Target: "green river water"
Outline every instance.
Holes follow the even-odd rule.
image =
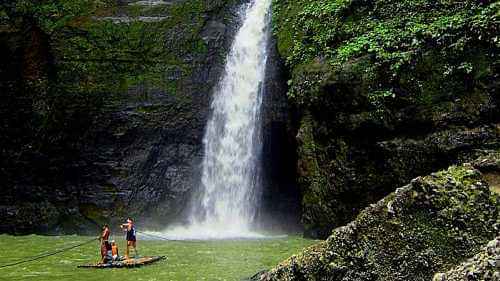
[[[166,255],[167,259],[154,264],[139,268],[127,269],[78,269],[77,265],[95,262],[99,259],[99,247],[97,241],[63,253],[32,262],[5,268],[0,268],[0,280],[30,280],[37,281],[46,280],[51,281],[68,280],[72,281],[89,280],[112,281],[141,280],[145,281],[194,280],[240,280],[245,277],[249,277],[261,270],[270,268],[282,260],[296,253],[302,249],[318,241],[304,239],[297,235],[292,235],[286,237],[256,240],[187,241],[138,241],[138,250],[140,255]],[[36,235],[22,236],[0,235],[0,266],[18,260],[23,257],[32,256],[44,252],[63,248],[83,242],[93,238],[84,236],[40,236]],[[115,237],[119,247],[120,254],[124,254],[124,241],[122,237]]]

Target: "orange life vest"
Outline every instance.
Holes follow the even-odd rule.
[[[118,256],[118,247],[116,245],[112,245],[112,255],[114,256]]]

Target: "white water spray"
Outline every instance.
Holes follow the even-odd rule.
[[[262,142],[260,135],[260,116],[262,100],[262,90],[266,67],[269,17],[268,13],[271,0],[253,0],[242,13],[243,23],[236,35],[226,62],[225,71],[221,80],[215,91],[211,107],[212,114],[208,122],[204,139],[204,154],[200,192],[193,201],[193,206],[190,218],[190,225],[168,230],[163,234],[176,239],[213,239],[262,237],[250,229],[256,213],[260,188],[259,162]]]

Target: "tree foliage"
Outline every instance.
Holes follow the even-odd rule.
[[[314,63],[326,64],[330,72],[339,71],[348,64],[369,60],[358,76],[369,84],[367,90],[371,95],[378,96],[382,92],[410,92],[420,95],[424,101],[426,95],[436,95],[441,91],[434,86],[444,81],[464,79],[469,75],[475,82],[492,74],[492,69],[484,64],[485,59],[498,62],[500,43],[498,32],[500,3],[496,2],[471,0],[465,1],[443,0],[438,1],[420,0],[337,0],[333,1],[317,0],[296,1],[286,0],[274,0],[274,31],[278,38],[280,52],[297,77],[298,71],[307,72]],[[301,102],[305,102],[314,97],[309,95],[318,92],[306,90],[311,86],[304,85],[302,73],[300,79],[292,79],[290,94]],[[415,75],[408,75],[409,71],[415,74],[430,56],[436,65],[428,65],[425,70],[434,81],[428,81]],[[310,78],[307,84],[314,85],[321,84],[329,75],[323,75],[322,79]]]

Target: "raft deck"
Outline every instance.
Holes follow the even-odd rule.
[[[83,265],[79,265],[78,268],[100,268],[98,269],[105,268],[125,268],[138,267],[156,262],[165,259],[165,256],[153,256],[151,257],[144,257],[129,259],[128,260],[114,261],[110,263],[101,264],[101,263]]]

